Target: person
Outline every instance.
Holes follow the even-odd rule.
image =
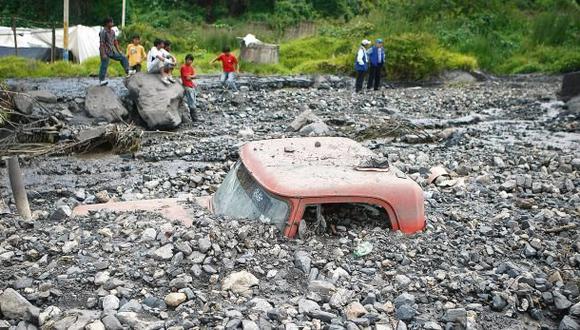
[[[103,21],[103,27],[99,33],[100,43],[99,49],[101,60],[99,75],[100,86],[108,85],[108,81],[105,80],[110,59],[112,59],[120,62],[126,74],[129,75],[129,64],[127,59],[119,49],[119,44],[113,29],[114,23],[112,18],[108,17]]]
[[[187,54],[185,58],[185,63],[181,66],[180,73],[183,86],[185,90],[185,94],[192,121],[197,121],[196,111],[195,113],[196,103],[196,89],[197,85],[194,81],[196,78],[196,71],[193,65],[194,58],[192,54]]]
[[[171,54],[171,43],[168,39],[163,41],[164,46],[161,51],[164,58],[169,59],[173,62],[174,65],[168,67],[168,71],[169,75],[168,74],[168,79],[171,83],[175,83],[175,79],[173,79],[173,70],[175,66],[176,64],[177,66],[177,61],[176,57]]]
[[[237,58],[231,53],[230,48],[226,46],[223,49],[223,53],[211,61],[210,60],[210,65],[220,60],[222,63],[223,72],[220,79],[223,84],[228,87],[237,92],[237,87],[235,83],[235,73],[239,73],[239,67]]]
[[[365,77],[368,70],[368,58],[367,49],[371,42],[366,39],[362,40],[362,41],[355,60],[355,64],[356,78],[355,88],[356,92],[360,92],[362,90]]]
[[[126,57],[128,58],[129,64],[130,69],[136,72],[140,72],[142,67],[142,63],[146,58],[144,47],[140,43],[140,36],[135,34],[132,38],[132,42],[127,46]]]
[[[164,49],[165,45],[163,40],[157,39],[154,41],[154,45],[148,53],[147,56],[147,67],[148,73],[159,73],[161,76],[161,80],[164,84],[168,85],[172,83],[173,78],[170,77],[170,73],[175,64],[172,58],[166,58],[164,55],[166,51]]]
[[[370,66],[369,69],[369,74],[367,88],[369,91],[373,87],[375,91],[379,89],[381,77],[382,69],[384,65],[385,61],[385,52],[383,44],[383,40],[379,38],[375,40],[375,45],[370,48],[368,52]]]

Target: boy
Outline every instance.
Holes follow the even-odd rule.
[[[147,56],[148,68],[148,73],[160,73],[162,82],[167,85],[171,84],[169,77],[171,69],[175,66],[175,62],[173,62],[171,58],[164,57],[165,50],[164,49],[165,44],[163,40],[157,39],[154,41],[154,45],[149,52]]]
[[[367,49],[371,42],[365,38],[361,43],[355,59],[355,65],[356,77],[355,90],[357,93],[362,91],[365,76],[368,70],[368,58]]]
[[[368,81],[367,88],[369,91],[372,87],[376,92],[380,86],[381,75],[382,69],[385,63],[385,52],[383,44],[383,40],[379,38],[380,39],[376,39],[375,45],[371,47],[368,51],[370,65]]]
[[[99,32],[100,44],[99,50],[100,52],[101,62],[99,74],[99,79],[101,87],[109,83],[105,79],[110,59],[118,61],[122,64],[126,74],[129,75],[129,64],[127,59],[119,49],[119,44],[115,36],[115,32],[112,28],[114,25],[112,18],[108,17],[103,21],[103,29]]]
[[[146,56],[144,48],[140,43],[140,36],[135,34],[132,38],[132,43],[127,46],[126,57],[128,58],[130,69],[136,72],[141,72],[142,63]]]
[[[196,90],[197,84],[193,81],[196,77],[196,73],[195,68],[192,66],[194,58],[192,54],[188,54],[185,58],[185,64],[182,65],[180,70],[181,76],[182,84],[185,90],[185,94],[192,121],[196,121],[197,119],[195,110],[196,104]]]
[[[234,73],[239,73],[239,69],[238,62],[237,58],[231,53],[229,47],[225,46],[223,49],[223,53],[211,61],[210,64],[214,64],[217,60],[222,62],[223,72],[221,76],[221,82],[227,86],[237,92],[237,87],[235,83],[235,77]]]

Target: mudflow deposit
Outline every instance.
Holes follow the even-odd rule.
[[[479,82],[416,87],[392,86],[382,91],[353,96],[350,78],[318,77],[313,85],[307,78],[258,78],[250,83],[242,79],[242,90],[234,95],[206,82],[199,98],[201,123],[185,123],[172,132],[144,132],[140,150],[131,155],[117,155],[102,150],[88,154],[42,157],[21,161],[34,220],[26,221],[17,216],[4,166],[0,171],[3,180],[0,193],[0,329],[434,329],[579,329],[580,320],[580,139],[577,114],[557,98],[562,77],[526,76],[490,79]],[[247,141],[305,135],[342,136],[353,138],[388,159],[424,189],[427,228],[419,234],[407,235],[367,225],[352,213],[338,228],[338,235],[312,235],[305,239],[286,239],[273,227],[255,221],[219,218],[192,203],[184,203],[193,223],[190,227],[150,212],[92,212],[85,216],[70,216],[75,205],[110,201],[208,195],[215,191],[238,156],[238,147]],[[69,134],[96,123],[83,119],[84,90],[95,80],[9,80],[18,88],[48,90],[58,98],[51,109],[67,115]],[[449,174],[429,183],[430,168],[441,165]],[[110,83],[126,104],[127,91],[120,80]],[[290,124],[301,114],[304,120],[292,129]],[[365,256],[353,253],[362,246],[366,247]]]

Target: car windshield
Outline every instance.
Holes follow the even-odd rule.
[[[274,225],[282,231],[287,221],[289,210],[289,206],[286,202],[265,191],[261,185],[256,181],[242,163],[238,161],[227,175],[213,197],[213,207],[216,214],[237,218],[257,219],[264,223],[268,223]]]

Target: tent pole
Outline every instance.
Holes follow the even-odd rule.
[[[17,37],[16,28],[16,17],[14,16],[12,16],[12,27],[14,39],[14,48],[15,56],[18,56]]]
[[[69,0],[64,0],[63,22],[63,59],[66,63],[69,60],[68,55],[68,41],[69,34],[68,36],[69,18]]]
[[[122,16],[121,27],[123,28],[125,27],[126,11],[126,0],[122,0]]]

